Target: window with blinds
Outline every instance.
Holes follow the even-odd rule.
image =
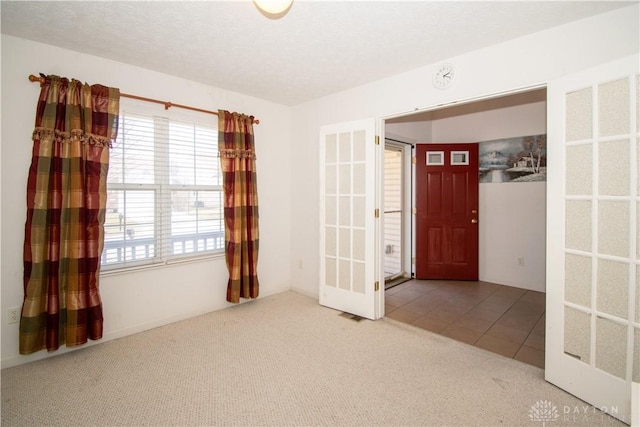
[[[101,261],[103,271],[145,264],[164,263],[175,258],[190,257],[222,251],[224,247],[224,228],[222,190],[222,180],[217,145],[217,119],[207,114],[193,113],[187,120],[129,111],[121,109],[118,136],[111,149],[107,188],[107,208],[105,222],[105,243]]]

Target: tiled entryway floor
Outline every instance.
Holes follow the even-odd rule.
[[[385,291],[386,317],[409,324],[527,363],[544,368],[545,322],[545,293],[484,282],[424,280],[410,280]]]

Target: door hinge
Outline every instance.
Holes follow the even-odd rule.
[[[411,161],[413,165],[414,164],[417,164],[417,157],[415,156],[413,156]]]
[[[380,282],[376,281],[374,287],[374,291],[379,291],[379,283]]]
[[[380,215],[379,209],[376,208],[374,212],[375,218],[379,218],[379,213]]]
[[[380,145],[380,139],[379,135],[376,135],[375,138],[375,145]]]
[[[416,262],[416,258],[414,257],[412,257],[411,262],[413,264],[417,263]]]
[[[417,213],[417,208],[412,208],[412,214],[416,215]]]

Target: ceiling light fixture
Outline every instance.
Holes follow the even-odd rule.
[[[292,6],[293,0],[254,0],[253,2],[260,12],[267,17],[271,19],[278,19],[284,16],[289,10]]]

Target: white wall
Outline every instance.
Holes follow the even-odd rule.
[[[28,81],[28,75],[42,72],[120,88],[124,92],[214,110],[219,108],[251,114],[261,120],[255,127],[261,236],[258,270],[261,296],[288,290],[290,285],[290,197],[292,193],[289,169],[281,166],[291,163],[291,109],[287,107],[175,77],[75,52],[3,35],[2,40],[2,70],[1,209],[1,315],[2,368],[67,352],[66,347],[52,353],[43,351],[27,356],[18,356],[18,324],[6,324],[6,308],[21,306],[23,295],[22,272],[22,252],[26,211],[26,179],[31,157],[31,137],[39,86]],[[213,259],[102,277],[101,286],[105,323],[104,338],[97,343],[189,317],[230,306],[225,300],[228,277],[224,257]]]
[[[291,250],[294,255],[291,265],[292,289],[317,297],[319,256],[317,243],[319,239],[319,174],[318,170],[319,130],[321,125],[371,117],[385,118],[424,109],[429,109],[459,101],[485,97],[517,89],[542,85],[561,76],[638,52],[638,4],[628,7],[582,20],[449,59],[457,68],[457,80],[453,87],[445,91],[433,89],[430,77],[436,65],[427,66],[297,106],[293,110],[293,132],[299,142],[292,158],[291,180],[292,184],[292,232]]]
[[[432,123],[429,119],[422,121],[413,121],[396,123],[386,122],[385,125],[385,137],[395,139],[404,142],[414,143],[420,141],[431,140],[432,128]]]

